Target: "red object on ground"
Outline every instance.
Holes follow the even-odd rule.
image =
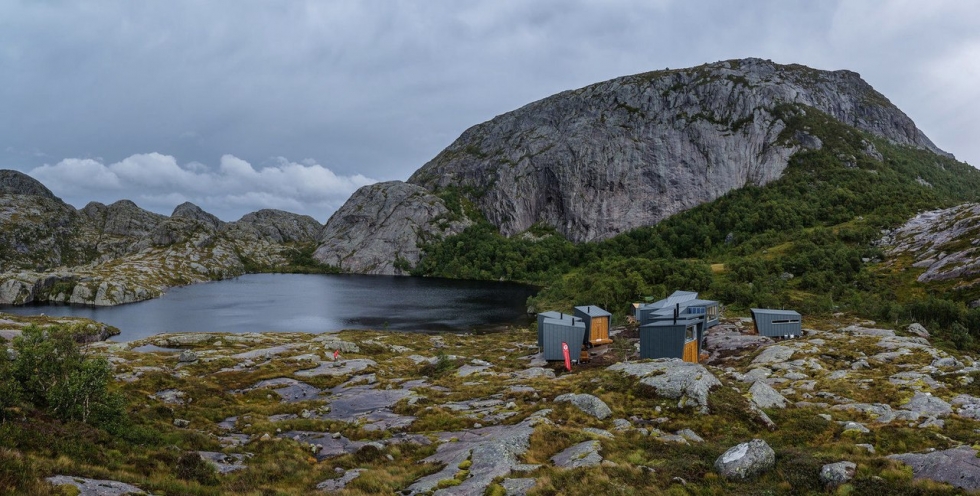
[[[334,360],[337,360],[338,357],[340,352],[339,353],[339,349],[336,349],[333,355]]]
[[[563,342],[562,345],[563,352],[565,363],[566,369],[570,372],[572,369],[570,354],[569,348],[567,343]]]

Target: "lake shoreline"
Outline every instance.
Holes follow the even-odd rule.
[[[519,283],[347,274],[251,274],[225,280],[176,287],[161,297],[126,305],[98,306],[56,304],[0,307],[0,312],[23,316],[82,317],[119,328],[121,332],[114,340],[125,342],[163,333],[186,332],[301,332],[315,334],[353,330],[395,331],[427,334],[454,333],[494,333],[531,322],[526,312],[526,299],[536,293],[537,288]]]

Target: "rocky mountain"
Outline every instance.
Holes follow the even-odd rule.
[[[328,223],[324,232],[403,232],[396,243],[370,235],[350,235],[342,239],[325,239],[316,255],[321,261],[341,261],[348,270],[395,274],[392,265],[377,262],[400,257],[412,265],[421,236],[406,225],[424,226],[440,219],[440,211],[416,207],[439,203],[446,192],[457,192],[475,205],[480,214],[507,236],[518,234],[537,224],[549,225],[574,242],[600,240],[637,227],[646,226],[747,185],[763,185],[780,177],[793,155],[801,150],[822,148],[822,139],[806,129],[787,129],[787,121],[799,113],[816,112],[890,142],[943,154],[903,112],[851,71],[821,71],[798,65],[782,65],[757,58],[720,62],[687,69],[658,71],[623,77],[551,96],[473,127],[410,177],[407,183],[425,188],[411,196],[416,205],[410,220],[382,210],[371,216],[368,204],[383,193],[379,189],[405,188],[397,182],[370,186],[371,192],[358,192]],[[865,142],[866,155],[881,160],[871,141]]]
[[[157,297],[171,287],[231,277],[258,270],[281,270],[288,267],[291,253],[317,244],[323,226],[311,217],[273,210],[264,210],[247,215],[238,221],[225,223],[190,202],[179,205],[169,217],[145,211],[126,199],[109,205],[93,202],[78,210],[58,199],[39,182],[17,171],[0,171],[0,304],[48,302],[101,305],[113,305]]]
[[[445,236],[458,233],[473,222],[461,216],[454,217],[443,200],[420,186],[396,181],[363,186],[330,218],[320,237],[321,243],[314,255],[318,260],[350,272],[381,274],[401,274],[406,267],[396,262],[414,265],[420,258],[419,242],[437,236]]]

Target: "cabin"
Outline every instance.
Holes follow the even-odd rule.
[[[762,309],[754,308],[750,310],[753,319],[755,331],[761,336],[778,337],[790,337],[802,335],[801,316],[798,312],[790,310]]]
[[[692,315],[699,315],[704,317],[704,327],[709,328],[718,324],[720,320],[720,310],[718,302],[711,300],[693,299],[686,302],[686,312],[683,314]]]
[[[544,345],[543,331],[544,327],[544,320],[550,318],[559,319],[571,317],[563,314],[563,313],[552,311],[545,312],[537,313],[537,342],[539,350],[543,349]]]
[[[638,323],[642,325],[657,320],[662,320],[666,318],[674,318],[675,312],[678,317],[699,316],[704,318],[705,323],[704,328],[706,329],[718,324],[720,319],[720,304],[716,301],[699,299],[697,292],[676,291],[667,298],[648,304],[634,304],[634,317]]]
[[[545,317],[539,327],[542,338],[542,346],[543,358],[548,361],[564,360],[564,354],[561,343],[566,343],[569,348],[570,355],[574,361],[579,361],[581,349],[586,336],[586,326],[582,318],[561,314],[561,318],[553,318]]]
[[[581,318],[585,324],[586,328],[585,340],[583,344],[587,346],[597,346],[612,343],[612,341],[609,337],[609,330],[611,322],[611,313],[597,306],[575,306],[574,311],[575,317]]]
[[[681,358],[687,361],[697,362],[703,345],[706,330],[720,322],[720,304],[716,301],[699,299],[696,292],[676,291],[666,298],[652,303],[634,305],[635,317],[640,326],[640,355],[644,358]]]
[[[640,358],[680,358],[687,362],[698,363],[701,349],[701,337],[703,333],[703,319],[698,318],[680,319],[661,320],[642,325],[639,330],[640,338]]]

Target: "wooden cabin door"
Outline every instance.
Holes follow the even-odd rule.
[[[686,362],[697,363],[699,362],[697,341],[695,339],[694,341],[686,342],[684,346],[682,359]]]
[[[606,344],[611,342],[608,337],[609,325],[609,320],[608,316],[603,318],[596,318],[592,319],[590,334],[590,340],[592,344],[597,345]]]

